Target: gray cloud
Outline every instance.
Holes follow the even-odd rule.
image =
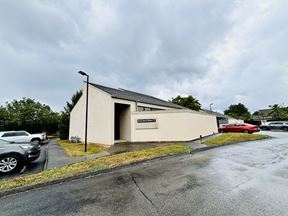
[[[191,94],[199,98],[205,108],[213,101],[215,109],[222,110],[232,103],[244,102],[252,110],[268,106],[269,104],[287,102],[288,78],[286,54],[288,30],[285,22],[287,18],[285,11],[287,4],[284,0],[274,1],[246,1],[232,0],[180,1],[172,0],[166,1],[99,1],[80,0],[68,1],[29,1],[21,2],[13,0],[1,2],[0,13],[0,54],[1,92],[0,103],[16,98],[31,97],[51,105],[57,110],[61,110],[73,93],[82,86],[81,79],[76,72],[81,69],[89,72],[93,82],[116,87],[122,87],[146,93],[167,99],[180,94],[186,95]]]

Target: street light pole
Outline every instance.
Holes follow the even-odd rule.
[[[213,103],[212,103],[208,106],[210,106],[210,111],[212,114],[212,107]]]
[[[87,77],[86,88],[86,112],[85,127],[85,152],[87,152],[87,135],[88,119],[88,104],[89,96],[88,98],[89,88],[89,75],[86,73],[82,71],[77,72],[83,76],[86,76]]]

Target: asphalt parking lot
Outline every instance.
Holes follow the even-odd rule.
[[[276,138],[220,147],[190,155],[152,161],[108,173],[32,190],[24,193],[16,194],[1,198],[0,203],[1,216],[20,215],[121,215],[177,215],[240,216],[269,216],[273,215],[286,216],[288,211],[288,133],[278,132],[262,132]],[[33,205],[30,203],[38,203]]]

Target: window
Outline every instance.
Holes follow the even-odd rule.
[[[10,133],[5,133],[1,136],[4,137],[13,137],[14,136],[14,132],[8,132]]]
[[[15,132],[15,136],[27,136],[27,133],[25,132]]]
[[[10,144],[12,143],[4,140],[2,140],[0,139],[0,145]]]
[[[271,123],[268,125],[273,126],[280,126],[284,123]]]
[[[234,125],[236,126],[247,126],[244,124],[238,123],[236,124]]]
[[[137,111],[158,111],[163,109],[161,109],[148,107],[138,106],[137,109]]]
[[[136,110],[140,111],[144,111],[144,107],[138,106],[138,109]]]

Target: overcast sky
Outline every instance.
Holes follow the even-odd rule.
[[[199,99],[203,108],[208,108],[211,102],[214,110],[222,111],[233,103],[243,102],[252,111],[277,103],[288,106],[288,0],[282,0],[164,0],[136,0],[65,0],[24,0],[3,0],[0,4],[0,71],[1,79],[0,90],[1,94],[0,103],[23,97],[29,97],[48,104],[57,111],[61,110],[75,91],[81,88],[83,78],[76,71],[83,70],[90,74],[92,82],[113,87],[119,87],[137,91],[165,99],[179,95],[193,95]]]

